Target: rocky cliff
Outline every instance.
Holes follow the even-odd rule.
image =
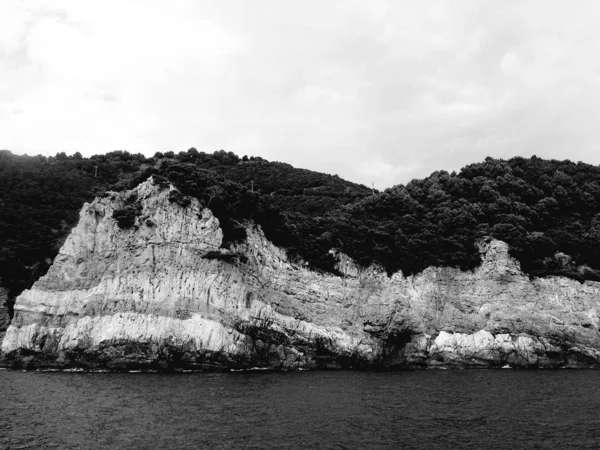
[[[343,254],[337,254],[341,276],[319,274],[289,260],[285,252],[267,241],[260,230],[249,227],[246,242],[226,250],[220,248],[223,236],[217,219],[195,200],[172,194],[173,188],[156,185],[151,179],[131,191],[110,194],[83,206],[79,220],[47,274],[16,300],[14,317],[2,343],[4,365],[15,367],[141,369],[238,369],[258,367],[272,369],[434,367],[600,367],[600,283],[584,283],[557,277],[530,280],[508,254],[507,245],[499,241],[481,242],[482,264],[472,272],[433,267],[408,278],[399,273],[390,277],[375,268],[361,269]],[[123,217],[128,210],[129,222],[115,220]]]

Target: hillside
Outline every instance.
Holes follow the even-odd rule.
[[[8,289],[10,299],[14,297],[45,273],[70,230],[75,224],[82,205],[109,190],[121,190],[154,173],[169,171],[169,167],[181,164],[209,171],[212,183],[235,186],[238,193],[254,190],[254,197],[264,197],[267,203],[292,213],[317,215],[372,194],[371,190],[363,186],[343,180],[338,177],[293,167],[287,164],[267,161],[261,158],[248,157],[240,158],[231,152],[219,151],[208,154],[191,149],[177,154],[172,152],[158,153],[152,158],[120,151],[84,158],[78,153],[70,157],[63,152],[51,157],[16,155],[6,150],[0,151],[0,286]]]
[[[457,173],[435,172],[427,178],[392,187],[374,195],[369,188],[331,176],[253,157],[240,158],[230,152],[220,151],[208,154],[191,149],[180,153],[158,153],[151,158],[120,151],[88,158],[58,154],[54,158],[19,156],[0,151],[0,286],[7,287],[12,299],[44,274],[70,229],[74,226],[81,205],[106,191],[129,188],[153,175],[176,185],[184,195],[171,200],[186,203],[186,196],[196,197],[219,218],[225,235],[224,246],[244,240],[247,219],[259,224],[271,241],[314,269],[336,273],[329,250],[336,247],[363,265],[379,265],[390,274],[400,270],[406,275],[418,273],[429,266],[447,266],[471,269],[481,262],[475,242],[485,237],[505,240],[524,271],[532,277],[562,274],[581,281],[600,279],[600,167],[581,163],[533,158],[493,159],[467,166]],[[120,224],[127,227],[136,213],[135,198],[120,214]]]
[[[336,275],[313,270],[270,242],[260,230],[248,223],[243,242],[223,250],[223,222],[214,218],[213,209],[204,208],[205,196],[201,201],[178,192],[155,176],[130,189],[111,193],[83,206],[77,226],[72,230],[47,274],[16,299],[13,318],[0,345],[0,367],[23,369],[136,370],[325,369],[346,368],[377,369],[447,367],[584,368],[600,368],[600,282],[581,283],[561,277],[528,279],[509,255],[507,244],[496,239],[477,245],[483,262],[471,272],[447,267],[433,267],[409,277],[389,276],[373,268],[361,269],[342,256]],[[241,202],[251,201],[254,206],[246,210],[262,221],[260,199],[251,194]],[[236,204],[234,187],[226,192],[232,204]],[[214,184],[205,190],[212,193],[217,189]],[[184,174],[182,164],[174,173]]]
[[[209,170],[217,175],[238,183],[255,192],[270,196],[270,202],[283,210],[316,216],[372,195],[372,190],[364,186],[344,180],[335,175],[330,175],[304,169],[295,168],[288,164],[280,162],[270,162],[258,157],[246,157],[240,158],[231,152],[219,151],[209,154],[199,152],[193,148],[173,156],[173,162],[192,164],[197,167]],[[165,160],[162,164],[169,163]]]
[[[564,275],[577,279],[599,279],[600,257],[600,167],[578,162],[545,160],[535,157],[528,159],[518,157],[507,160],[488,158],[483,162],[466,166],[458,173],[436,172],[426,178],[390,188],[376,197],[366,199],[331,215],[332,224],[329,228],[338,238],[346,239],[344,249],[364,264],[375,262],[382,264],[390,272],[401,270],[405,273],[416,273],[431,265],[471,268],[479,263],[473,242],[484,237],[490,237],[506,241],[510,246],[511,254],[518,259],[524,272],[532,276]],[[359,246],[367,234],[372,242],[364,246]]]

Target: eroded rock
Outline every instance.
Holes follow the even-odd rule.
[[[406,278],[399,273],[390,277],[376,268],[362,269],[346,256],[338,254],[341,277],[314,272],[288,259],[286,252],[269,243],[260,230],[249,226],[247,241],[229,249],[220,249],[223,238],[217,219],[195,199],[174,202],[171,188],[162,188],[149,180],[131,191],[111,194],[83,206],[79,220],[47,274],[16,300],[15,315],[1,345],[7,364],[17,367],[156,368],[239,369],[257,367],[281,369],[354,367],[358,368],[450,366],[463,367],[598,367],[600,359],[600,283],[575,281],[558,277],[530,280],[509,255],[507,245],[499,241],[481,242],[482,264],[470,273],[451,268],[429,268],[422,273]],[[112,216],[135,199],[135,215],[123,229]]]

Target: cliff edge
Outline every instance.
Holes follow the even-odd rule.
[[[255,367],[277,369],[443,367],[600,367],[600,283],[578,281],[557,277],[530,280],[509,255],[506,243],[493,240],[479,244],[483,263],[472,272],[434,266],[417,275],[405,277],[399,272],[390,277],[375,268],[361,269],[343,254],[337,254],[340,276],[314,272],[289,260],[285,252],[268,242],[260,230],[249,225],[245,243],[222,250],[223,235],[217,219],[194,198],[181,199],[172,186],[162,186],[150,179],[129,192],[113,192],[82,207],[79,220],[47,274],[17,298],[14,315],[1,346],[5,366],[31,368],[143,369],[246,369]]]

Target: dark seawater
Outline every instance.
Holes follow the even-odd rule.
[[[373,448],[439,449],[600,448],[600,371],[455,371],[431,370],[388,373],[342,371],[285,373],[203,373],[171,374],[49,373],[0,371],[0,448],[112,449],[284,448],[320,448],[324,449]]]

